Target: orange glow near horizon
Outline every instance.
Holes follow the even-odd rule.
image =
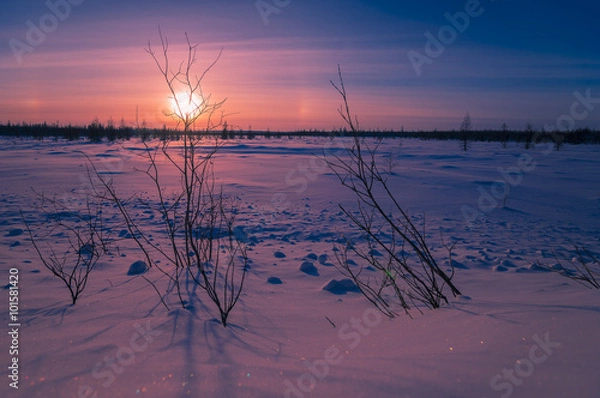
[[[176,107],[167,87],[155,65],[140,46],[123,48],[50,52],[40,51],[31,55],[25,66],[16,66],[13,59],[0,57],[0,71],[4,78],[4,88],[0,97],[0,123],[39,123],[43,122],[86,126],[96,118],[105,125],[110,119],[114,125],[181,128],[169,114]],[[346,127],[337,112],[341,99],[329,84],[329,79],[336,79],[336,66],[330,62],[327,51],[270,47],[268,43],[237,43],[224,48],[222,57],[202,82],[202,92],[211,96],[211,102],[225,101],[223,108],[228,126],[232,129],[263,131],[290,131],[308,129],[330,130]],[[369,87],[360,85],[360,75],[371,76],[370,64],[343,67],[351,109],[358,117],[363,129],[414,129],[457,128],[467,108],[472,114],[493,117],[500,112],[506,114],[544,102],[544,93],[535,93],[518,97],[508,94],[497,94],[497,98],[502,101],[502,110],[496,103],[479,101],[479,110],[468,107],[471,100],[466,93],[459,97],[454,91],[437,89],[431,95],[417,87],[403,87],[401,91],[393,86]],[[199,75],[221,50],[215,43],[198,47],[198,61],[193,72]],[[170,48],[171,65],[177,65],[186,55],[185,47],[173,44]],[[177,94],[184,114],[194,111],[185,94]],[[511,126],[519,127],[508,118],[494,122],[498,127],[505,121]],[[203,117],[194,126],[203,127]],[[560,114],[561,108],[548,112]],[[200,106],[200,98],[192,101]]]
[[[252,2],[184,2],[176,7],[170,2],[151,2],[142,7],[134,2],[111,3],[89,2],[74,8],[75,1],[49,2],[13,2],[4,7],[0,29],[5,44],[0,54],[0,123],[43,123],[85,126],[95,120],[116,125],[181,128],[171,116],[170,91],[158,67],[169,66],[174,75],[187,66],[190,44],[196,51],[190,78],[202,77],[202,94],[214,104],[227,99],[222,108],[229,128],[260,131],[329,130],[346,127],[337,112],[341,99],[328,82],[337,80],[337,66],[341,66],[352,113],[359,118],[361,128],[375,130],[411,130],[458,129],[467,110],[472,115],[474,127],[497,129],[506,122],[511,129],[523,129],[529,122],[538,130],[568,113],[576,91],[593,90],[598,79],[598,56],[584,43],[594,14],[568,6],[542,10],[558,17],[566,10],[580,13],[579,18],[590,23],[574,23],[563,30],[539,17],[540,31],[548,33],[522,41],[522,35],[531,33],[529,22],[507,33],[501,24],[486,25],[493,33],[443,46],[444,52],[418,67],[408,55],[411,51],[427,55],[428,41],[422,34],[435,26],[430,7],[395,5],[391,2],[357,2],[341,10],[337,2],[320,2],[318,7],[300,2],[282,12],[270,15],[268,26]],[[591,110],[584,120],[577,120],[577,127],[599,128],[600,116]],[[515,4],[496,10],[508,17],[520,7]],[[38,21],[49,21],[56,18],[57,26],[37,28]],[[57,11],[55,3],[70,6],[69,11]],[[195,126],[206,125],[204,115]],[[155,51],[156,60],[147,53],[150,48]],[[203,74],[216,61],[213,68]]]
[[[174,100],[155,65],[141,47],[53,52],[40,51],[31,55],[24,67],[16,67],[12,59],[0,58],[0,70],[9,82],[0,100],[0,122],[52,123],[86,125],[96,118],[102,123],[124,124],[128,126],[144,125],[155,128],[167,127],[175,128],[178,123],[169,114],[177,108]],[[235,129],[290,131],[301,129],[336,129],[344,126],[338,114],[339,99],[329,84],[329,78],[335,78],[335,66],[324,59],[326,52],[309,50],[271,49],[264,43],[238,43],[224,49],[222,57],[202,82],[202,91],[211,97],[211,103],[227,99],[223,108],[228,125]],[[398,113],[398,109],[379,93],[363,93],[348,80],[348,85],[352,92],[353,108],[365,111],[371,107],[377,107],[378,112]],[[198,48],[198,59],[193,74],[200,74],[219,51],[219,46],[207,44]],[[194,99],[192,104],[184,93],[177,95],[183,115],[192,112],[194,107],[201,104],[201,98]],[[173,44],[169,50],[171,65],[177,65],[186,55],[185,46]],[[388,128],[391,124],[374,120],[373,127]],[[196,126],[203,125],[200,119]],[[366,116],[360,119],[367,122]]]

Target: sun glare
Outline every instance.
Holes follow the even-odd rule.
[[[177,93],[175,97],[170,97],[170,105],[172,112],[178,116],[182,119],[188,119],[197,116],[200,110],[200,107],[202,103],[202,99],[195,94],[190,95],[188,92],[182,91]]]

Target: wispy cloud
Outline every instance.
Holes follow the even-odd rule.
[[[514,23],[521,31],[507,31],[501,23],[514,5],[501,5],[478,21],[418,78],[407,56],[408,50],[421,48],[425,42],[424,32],[436,28],[445,21],[443,13],[455,11],[445,1],[410,6],[382,0],[369,2],[354,0],[341,9],[338,2],[320,1],[293,2],[265,27],[252,1],[192,1],[125,3],[110,1],[101,3],[86,1],[19,65],[7,44],[11,37],[24,37],[27,20],[38,18],[46,9],[43,2],[27,1],[8,7],[1,18],[0,39],[4,44],[0,49],[0,105],[3,119],[36,121],[59,120],[63,123],[88,123],[95,115],[102,119],[132,116],[137,106],[150,124],[159,125],[168,121],[163,114],[167,93],[153,62],[143,49],[149,41],[158,46],[158,24],[169,39],[172,60],[184,56],[184,31],[198,46],[198,68],[208,65],[223,47],[223,56],[205,82],[207,90],[219,98],[228,98],[227,108],[232,112],[231,123],[244,127],[282,129],[309,128],[336,128],[342,126],[336,111],[339,100],[328,82],[336,78],[336,65],[342,65],[353,107],[367,128],[454,128],[467,109],[479,125],[493,127],[500,120],[513,120],[517,123],[550,121],[562,110],[575,89],[597,88],[600,80],[600,55],[574,45],[566,49],[578,27],[572,24],[555,51],[545,45],[548,35],[555,37],[544,22],[536,25],[547,30],[519,40],[518,34],[535,32],[535,27],[527,27],[519,16]],[[560,10],[551,2],[549,11],[538,11],[554,19]],[[597,124],[600,116],[591,114],[587,122]],[[536,8],[526,7],[522,13],[536,12]],[[538,36],[539,50],[532,46]]]

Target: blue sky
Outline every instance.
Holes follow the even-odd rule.
[[[226,98],[231,124],[244,128],[287,130],[306,128],[336,128],[343,125],[336,112],[339,101],[328,80],[336,78],[336,66],[341,63],[353,108],[365,128],[456,129],[466,111],[471,113],[476,128],[496,128],[504,122],[519,130],[529,122],[538,128],[554,124],[561,116],[569,114],[577,91],[600,99],[600,25],[596,22],[600,6],[592,2],[487,0],[449,1],[360,1],[264,0],[262,16],[255,0],[131,1],[71,0],[69,15],[58,21],[56,29],[51,26],[42,43],[29,47],[19,62],[12,47],[16,40],[27,45],[28,21],[39,27],[40,19],[52,12],[43,0],[7,0],[0,21],[0,121],[58,121],[62,123],[87,124],[96,116],[103,122],[109,118],[132,120],[136,106],[151,126],[166,123],[163,113],[165,90],[144,48],[149,40],[156,44],[158,24],[171,41],[174,58],[181,55],[184,31],[199,45],[199,67],[208,63],[223,47],[223,56],[205,83],[215,97]],[[407,55],[411,51],[426,56],[427,31],[438,40],[440,27],[448,34],[443,52],[420,66],[420,76]],[[448,30],[451,25],[445,14],[464,13],[466,8],[474,12],[463,32]],[[576,126],[600,127],[600,103],[582,120],[577,120]],[[48,0],[55,5],[69,0]]]

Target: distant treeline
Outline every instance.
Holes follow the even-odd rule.
[[[552,132],[537,131],[530,129],[522,131],[500,130],[475,130],[463,131],[459,130],[439,131],[375,131],[371,130],[358,132],[358,136],[381,138],[413,138],[427,140],[458,140],[462,142],[521,142],[528,146],[532,144],[543,142],[552,142],[559,146],[565,144],[600,144],[600,131],[583,128],[570,131]],[[28,124],[24,123],[16,124],[0,124],[0,136],[31,138],[42,140],[52,138],[71,140],[88,140],[93,142],[127,140],[134,138],[149,139],[177,139],[183,134],[181,131],[164,127],[160,129],[106,126],[99,123],[93,123],[87,126],[65,126],[44,123],[38,124]],[[202,136],[214,136],[226,139],[242,138],[251,139],[261,137],[269,138],[280,137],[333,137],[352,136],[351,132],[341,129],[332,131],[314,130],[303,130],[291,132],[283,132],[230,130],[226,128],[219,131],[194,131],[187,134]]]

